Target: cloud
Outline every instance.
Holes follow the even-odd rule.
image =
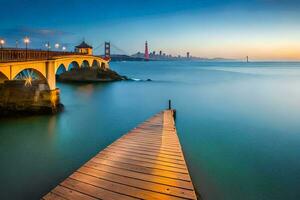
[[[31,38],[41,39],[45,40],[46,39],[50,39],[59,38],[63,36],[73,35],[71,33],[59,30],[54,29],[40,28],[19,27],[13,27],[15,28],[1,29],[0,28],[0,33],[3,37],[14,38],[21,38],[25,36],[27,36]]]
[[[12,27],[14,28],[0,29],[0,38],[4,38],[6,41],[6,46],[10,47],[14,47],[16,44],[16,40],[17,42],[19,47],[24,47],[23,40],[24,37],[29,37],[30,39],[30,47],[33,48],[45,48],[45,44],[46,42],[50,42],[50,44],[59,43],[64,46],[69,47],[75,46],[68,43],[71,42],[67,39],[72,37],[75,34],[68,32],[62,31],[57,29],[41,28],[18,27]]]

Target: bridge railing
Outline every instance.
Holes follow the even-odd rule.
[[[36,60],[51,59],[51,58],[56,56],[73,55],[82,55],[82,53],[71,52],[53,51],[42,50],[30,49],[18,49],[2,48],[4,49],[0,49],[0,62],[19,61],[32,60]]]

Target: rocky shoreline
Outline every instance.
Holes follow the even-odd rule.
[[[26,108],[21,109],[17,109],[14,107],[8,108],[10,107],[0,107],[0,119],[2,118],[11,117],[15,117],[32,116],[51,115],[53,115],[62,112],[64,109],[64,105],[60,103],[60,104],[57,105],[55,111],[51,108],[47,106],[33,106]]]
[[[90,68],[80,68],[78,69],[73,69],[69,71],[57,76],[57,81],[60,82],[110,82],[114,81],[131,80],[124,76],[120,75],[116,72],[112,70],[108,69]]]

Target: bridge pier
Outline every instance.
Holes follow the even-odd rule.
[[[56,70],[55,61],[53,60],[48,60],[48,62],[47,60],[45,64],[46,66],[46,77],[50,90],[55,90],[56,88],[56,72],[55,68]]]
[[[26,80],[12,80],[10,81],[6,81],[2,84],[0,84],[0,117],[3,116],[27,115],[36,114],[52,114],[56,113],[61,110],[63,106],[60,103],[60,93],[59,89],[49,90],[48,84],[44,81],[38,80],[32,81],[30,87],[26,86]]]

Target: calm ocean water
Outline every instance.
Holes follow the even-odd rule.
[[[66,107],[66,111],[56,116],[42,116],[0,120],[0,199],[38,199],[94,155],[139,123],[166,107],[168,99],[172,99],[174,106],[177,110],[177,127],[191,175],[196,188],[204,200],[295,200],[300,198],[300,63],[247,63],[181,62],[115,62],[110,67],[131,78],[144,79],[152,78],[152,82],[134,81],[97,84],[80,84],[76,85],[58,84],[61,91],[61,98]]]

